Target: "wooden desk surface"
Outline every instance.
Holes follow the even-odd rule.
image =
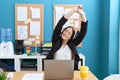
[[[28,73],[32,74],[37,73],[43,73],[44,75],[44,72],[32,71],[27,71],[23,72],[24,71],[20,72],[12,72],[14,73],[13,78],[9,79],[10,80],[21,80],[24,75],[24,74]],[[80,80],[81,78],[80,79],[80,75],[79,71],[75,71],[74,74],[74,79],[72,80]],[[95,77],[93,73],[89,72],[89,76],[88,80],[98,80],[97,77]],[[43,78],[43,80],[44,80],[44,79]]]

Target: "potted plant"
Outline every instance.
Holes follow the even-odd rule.
[[[6,80],[6,74],[7,73],[4,72],[0,73],[0,80]]]
[[[2,71],[4,70],[0,69],[0,80],[6,80],[7,76],[6,78],[6,73]]]

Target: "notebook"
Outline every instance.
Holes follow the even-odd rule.
[[[74,75],[74,60],[44,60],[44,68],[45,76],[45,80],[57,80],[55,79],[59,80],[57,79],[62,80],[60,79],[65,80],[72,80]]]

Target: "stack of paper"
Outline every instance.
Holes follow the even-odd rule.
[[[23,80],[43,80],[43,73],[37,73],[33,74],[25,74],[22,79]]]

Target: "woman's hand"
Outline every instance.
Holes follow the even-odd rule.
[[[81,20],[84,22],[86,22],[86,18],[85,14],[83,10],[83,6],[81,5],[78,6],[74,8],[69,12],[65,15],[63,16],[67,19],[69,19],[72,15],[73,13],[78,12],[76,13],[80,14]]]
[[[80,5],[72,9],[73,11],[79,13],[79,10],[82,9],[82,5]]]
[[[85,13],[83,9],[83,6],[81,5],[76,8],[78,8],[77,13],[80,14],[81,20],[84,22],[86,22],[86,17]]]
[[[71,14],[75,14],[74,13],[79,11],[80,6],[76,6],[78,7],[72,8],[72,10],[71,10],[65,15],[63,16],[67,19],[68,19],[73,15]]]

